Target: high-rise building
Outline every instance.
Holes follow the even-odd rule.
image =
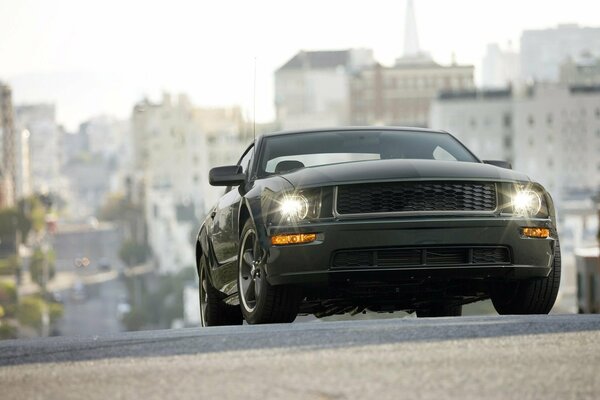
[[[29,134],[29,148],[31,183],[32,191],[45,193],[50,192],[58,193],[64,189],[64,183],[61,177],[60,171],[61,149],[60,143],[62,134],[62,130],[56,122],[55,106],[51,104],[32,104],[15,106],[15,125],[19,131],[27,130]]]
[[[514,162],[514,152],[513,148],[514,134],[513,124],[514,112],[512,89],[478,90],[473,89],[466,91],[453,91],[441,92],[433,103],[430,118],[430,127],[447,130],[456,136],[470,148],[480,159],[502,160]]]
[[[560,65],[560,82],[572,85],[600,85],[600,55],[594,57],[590,53],[584,54],[576,59],[570,58]]]
[[[17,132],[16,137],[16,159],[17,163],[16,168],[16,179],[15,186],[16,198],[19,199],[27,197],[32,194],[31,164],[30,149],[30,133],[26,128]]]
[[[16,143],[16,136],[14,122],[14,112],[12,102],[12,93],[10,87],[0,82],[0,135],[2,138],[2,153],[1,151],[2,161],[0,164],[0,205],[12,205],[16,199],[16,180],[17,176]]]
[[[208,172],[208,169],[219,166],[230,165],[236,164],[244,151],[252,141],[252,124],[245,119],[239,107],[223,107],[221,108],[197,108],[193,109],[195,123],[206,138],[206,165],[205,178]],[[223,192],[223,188],[208,185],[207,179],[203,179],[204,186],[203,190],[205,202],[205,211],[214,205]]]
[[[184,267],[194,265],[195,257],[190,241],[204,211],[204,198],[203,194],[207,177],[207,149],[205,137],[195,120],[193,107],[185,96],[179,96],[176,101],[166,93],[160,103],[155,103],[145,100],[137,104],[133,109],[132,121],[136,166],[136,176],[143,184],[143,197],[149,243],[152,248],[154,258],[161,272],[175,272]]]
[[[575,24],[559,25],[555,28],[536,30],[527,30],[522,33],[520,44],[520,72],[522,81],[558,81],[560,72],[560,65],[570,58],[576,58],[585,53],[600,57],[600,27],[581,27]]]
[[[497,43],[492,43],[487,46],[485,55],[482,61],[481,84],[484,88],[502,88],[517,82],[519,78],[519,56],[518,52],[512,49],[510,43],[506,49],[502,49]]]
[[[278,123],[282,129],[292,129],[316,127],[347,125],[350,120],[350,79],[351,75],[362,68],[373,64],[372,50],[366,49],[352,49],[333,51],[302,51],[297,54],[275,72],[275,103]]]

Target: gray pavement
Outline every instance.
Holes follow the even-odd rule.
[[[2,399],[139,398],[151,399],[194,398],[302,399],[399,398],[438,399],[443,398],[542,399],[600,398],[600,315],[553,315],[546,316],[469,317],[430,319],[402,319],[304,323],[287,325],[227,327],[127,333],[97,337],[57,338],[0,342],[0,383]]]

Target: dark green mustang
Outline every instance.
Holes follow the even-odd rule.
[[[318,317],[345,313],[406,311],[429,317],[460,315],[464,304],[490,298],[499,314],[542,314],[551,311],[559,288],[561,265],[554,207],[548,191],[525,175],[511,170],[508,163],[500,161],[481,161],[449,133],[415,128],[340,128],[335,129],[277,133],[260,137],[247,148],[237,165],[213,168],[209,175],[211,185],[227,187],[223,195],[204,221],[197,238],[196,254],[200,285],[201,322],[203,326],[249,323],[292,322],[298,314],[313,314]]]

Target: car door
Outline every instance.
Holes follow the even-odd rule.
[[[237,258],[237,249],[239,240],[237,226],[237,221],[240,204],[242,196],[239,187],[227,187],[226,192],[220,199],[212,212],[212,231],[211,239],[216,259],[220,265],[234,263]],[[252,144],[244,153],[237,165],[241,165],[244,173],[248,174],[248,169],[254,153],[254,148]]]

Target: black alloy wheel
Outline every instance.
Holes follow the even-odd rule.
[[[277,323],[286,323],[293,322],[296,318],[301,300],[301,290],[294,286],[285,285],[273,286],[268,283],[264,265],[264,253],[260,246],[257,234],[252,220],[248,220],[245,224],[241,236],[238,257],[238,291],[241,309],[244,319],[250,324]]]

